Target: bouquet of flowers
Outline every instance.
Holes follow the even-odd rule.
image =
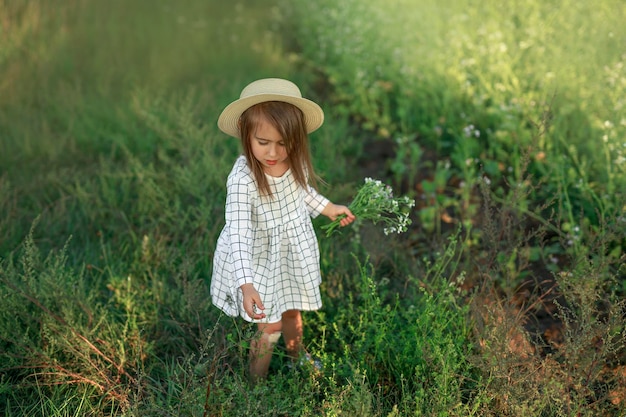
[[[385,224],[384,231],[385,235],[392,233],[401,233],[406,231],[408,225],[412,223],[409,217],[409,209],[415,205],[415,201],[406,196],[395,198],[391,187],[378,180],[367,177],[363,185],[359,188],[355,197],[348,207],[359,220],[369,220],[376,224],[380,222]],[[341,217],[322,227],[326,232],[326,236],[330,236],[340,225]]]

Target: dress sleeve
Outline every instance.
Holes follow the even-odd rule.
[[[231,253],[233,258],[236,283],[237,287],[247,283],[253,283],[252,256],[252,225],[251,221],[252,213],[252,206],[250,198],[249,185],[241,176],[236,175],[229,177],[227,183],[227,195],[225,209],[225,219],[229,232],[229,237],[231,248]]]
[[[329,202],[327,198],[317,192],[314,188],[309,185],[307,189],[307,193],[305,197],[305,203],[310,216],[314,218],[318,216],[324,209]]]

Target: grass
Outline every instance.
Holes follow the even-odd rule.
[[[250,3],[68,0],[55,3],[0,0],[0,300],[0,410],[9,416],[119,415],[400,416],[592,415],[623,416],[626,405],[624,386],[624,215],[625,199],[623,95],[625,91],[623,5],[611,0],[588,4],[524,0],[511,5],[449,1],[430,5],[404,0],[383,5],[369,1]],[[365,163],[374,163],[379,177],[418,201],[410,231],[391,239],[367,223],[321,240],[324,309],[305,315],[307,348],[324,363],[323,371],[288,369],[282,346],[276,351],[267,383],[252,388],[246,383],[246,357],[253,326],[221,316],[209,302],[211,255],[222,224],[226,177],[239,146],[219,132],[214,124],[219,112],[250,80],[266,76],[290,77],[326,109],[326,125],[312,137],[315,166],[329,183],[321,190],[333,200],[349,202],[362,178]],[[394,150],[388,160],[367,161],[376,140]]]

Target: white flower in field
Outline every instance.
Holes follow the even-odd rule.
[[[480,137],[480,131],[472,124],[471,124],[463,128],[464,135],[469,138],[469,137],[473,137],[472,136],[477,138]]]
[[[400,136],[395,138],[395,142],[400,145],[403,145],[409,143],[410,140],[408,136]]]

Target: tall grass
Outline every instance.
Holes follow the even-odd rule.
[[[623,317],[625,202],[623,93],[626,80],[624,72],[624,6],[612,1],[596,3],[523,1],[510,4],[446,1],[433,4],[411,1],[386,2],[296,3],[287,14],[299,24],[288,27],[299,34],[294,44],[301,65],[323,73],[335,106],[370,132],[369,136],[386,141],[396,151],[385,167],[391,176],[423,202],[417,214],[423,235],[413,236],[415,248],[428,251],[459,223],[467,229],[470,258],[462,258],[469,280],[497,306],[473,311],[478,323],[486,316],[490,324],[477,327],[484,379],[475,394],[481,414],[566,415],[609,413],[611,400],[620,410],[619,377],[607,376],[596,355],[623,366],[624,327],[615,322]],[[551,329],[538,328],[531,321],[543,313],[561,324],[568,343],[544,346]],[[524,398],[533,389],[528,380],[542,386],[544,397]],[[578,390],[580,377],[597,387],[591,392]],[[542,361],[546,352],[556,352],[558,364]],[[613,353],[585,342],[603,340]],[[575,351],[594,359],[590,362],[571,354]],[[564,278],[578,276],[577,285]],[[551,292],[565,298],[554,300]]]
[[[50,4],[46,2],[1,2],[2,38],[0,110],[0,182],[2,219],[0,225],[0,277],[2,296],[2,391],[0,407],[5,414],[46,415],[117,413],[135,408],[152,389],[160,399],[177,396],[174,380],[180,357],[197,353],[206,329],[212,329],[217,316],[210,306],[206,282],[213,245],[223,217],[224,179],[237,152],[237,143],[217,133],[214,123],[219,110],[244,83],[255,77],[288,73],[270,32],[263,24],[263,8],[191,1],[177,6],[164,2],[106,2],[79,1]],[[202,410],[201,396],[193,407]],[[245,68],[255,65],[253,75]]]
[[[3,2],[6,35],[0,65],[5,75],[0,101],[3,138],[0,150],[4,196],[10,201],[31,202],[18,207],[6,206],[7,220],[3,225],[3,251],[15,247],[35,217],[43,210],[54,218],[50,222],[43,216],[49,238],[58,229],[55,242],[72,228],[77,242],[84,243],[76,231],[90,231],[86,236],[95,237],[94,209],[84,217],[68,215],[77,199],[103,199],[102,203],[83,206],[90,209],[99,207],[115,217],[126,210],[140,192],[148,192],[155,176],[167,177],[173,173],[162,171],[165,163],[176,162],[181,177],[185,175],[192,186],[214,187],[224,174],[223,156],[236,153],[236,145],[215,135],[214,122],[217,109],[250,77],[242,68],[266,62],[266,69],[258,69],[259,74],[285,73],[286,67],[278,59],[272,40],[261,43],[268,31],[255,32],[254,24],[260,13],[253,8],[233,5],[226,7],[217,3],[189,2],[183,7],[174,7],[166,2],[106,2],[68,2],[53,5],[45,2]],[[209,162],[208,181],[189,180],[196,170],[201,169],[195,156],[205,153],[204,163]],[[137,176],[144,166],[153,172],[142,181]],[[168,194],[159,183],[161,199]],[[257,43],[247,41],[253,32]],[[233,57],[230,52],[234,49],[242,51]],[[189,192],[185,183],[179,189]],[[109,222],[110,228],[121,223]]]
[[[613,0],[597,3],[523,1],[510,4],[445,1],[430,5],[409,0],[385,4],[374,2],[311,3],[299,2],[291,8],[298,49],[302,62],[319,70],[327,76],[339,111],[349,113],[379,137],[395,139],[401,164],[389,164],[392,170],[404,170],[421,155],[410,149],[416,141],[423,147],[437,151],[438,158],[450,158],[454,175],[462,180],[465,188],[473,188],[480,170],[494,181],[520,182],[523,150],[532,148],[532,173],[547,179],[536,198],[542,199],[565,187],[575,198],[562,204],[597,222],[594,206],[601,205],[614,213],[623,211],[625,127],[622,115],[626,75],[624,71],[624,6]],[[537,138],[532,123],[545,118],[546,113],[550,117],[544,134]]]

